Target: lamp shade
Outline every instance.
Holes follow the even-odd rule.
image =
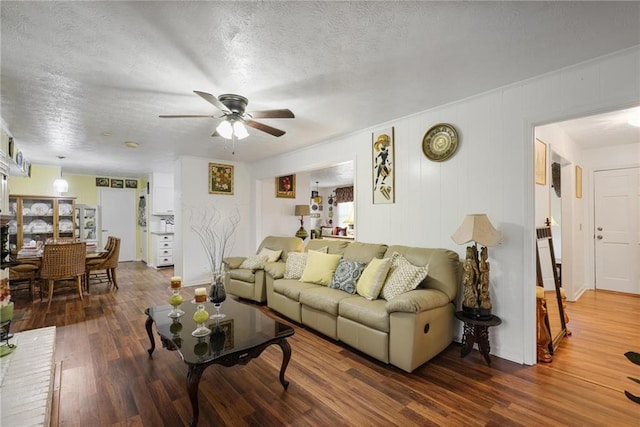
[[[500,243],[502,239],[501,233],[495,229],[486,214],[470,214],[465,216],[462,224],[451,237],[454,242],[458,244],[464,244],[473,241],[485,246],[494,246]]]
[[[310,214],[310,210],[309,205],[295,205],[295,215],[298,216],[309,216]]]
[[[54,180],[53,185],[54,191],[58,192],[59,193],[64,193],[68,191],[69,186],[67,181],[61,178],[57,178],[59,179]]]

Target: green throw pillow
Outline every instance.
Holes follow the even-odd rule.
[[[302,276],[300,281],[311,283],[319,284],[327,286],[331,283],[335,271],[341,258],[341,255],[335,254],[326,254],[313,251],[308,251],[308,259]]]
[[[391,265],[391,259],[389,258],[382,259],[374,258],[369,263],[363,272],[360,278],[357,282],[356,290],[358,294],[369,300],[373,300],[377,299],[383,286]]]

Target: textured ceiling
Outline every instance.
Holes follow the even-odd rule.
[[[65,156],[64,172],[122,176],[142,175],[167,169],[180,154],[250,162],[315,143],[635,45],[640,44],[640,4],[633,2],[153,2],[30,2],[1,1],[0,113],[5,125],[32,163],[59,165],[58,155]],[[235,144],[235,153],[219,139],[210,137],[217,123],[215,119],[159,119],[159,114],[216,114],[214,108],[191,91],[197,90],[214,94],[235,93],[249,97],[248,110],[290,108],[297,118],[261,121],[288,132],[279,139],[250,128],[250,137]],[[139,143],[137,150],[124,147],[125,140]]]

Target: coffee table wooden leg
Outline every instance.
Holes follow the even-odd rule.
[[[192,407],[193,420],[190,426],[193,427],[197,426],[199,415],[198,390],[200,379],[204,370],[206,366],[200,365],[189,365],[189,368],[187,378],[187,386],[188,392]]]
[[[285,372],[291,357],[291,348],[289,344],[286,339],[281,339],[278,343],[282,350],[283,354],[283,359],[280,371],[279,379],[285,390],[288,388],[289,382],[285,378]]]
[[[153,336],[152,329],[153,320],[149,314],[148,309],[144,312],[146,313],[148,317],[145,323],[146,330],[150,340],[151,346],[148,350],[149,356],[151,357],[155,349],[155,341]]]

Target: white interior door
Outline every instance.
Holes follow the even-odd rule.
[[[137,207],[135,190],[131,189],[121,189],[101,188],[99,191],[99,203],[101,207],[102,219],[102,230],[103,240],[106,241],[107,236],[113,236],[121,239],[119,257],[119,261],[131,261],[136,260],[136,221]]]
[[[627,293],[640,294],[640,279],[639,275],[640,245],[639,215],[640,209],[640,168],[629,168],[616,170],[595,172],[594,178],[595,196],[595,244],[596,288]]]

